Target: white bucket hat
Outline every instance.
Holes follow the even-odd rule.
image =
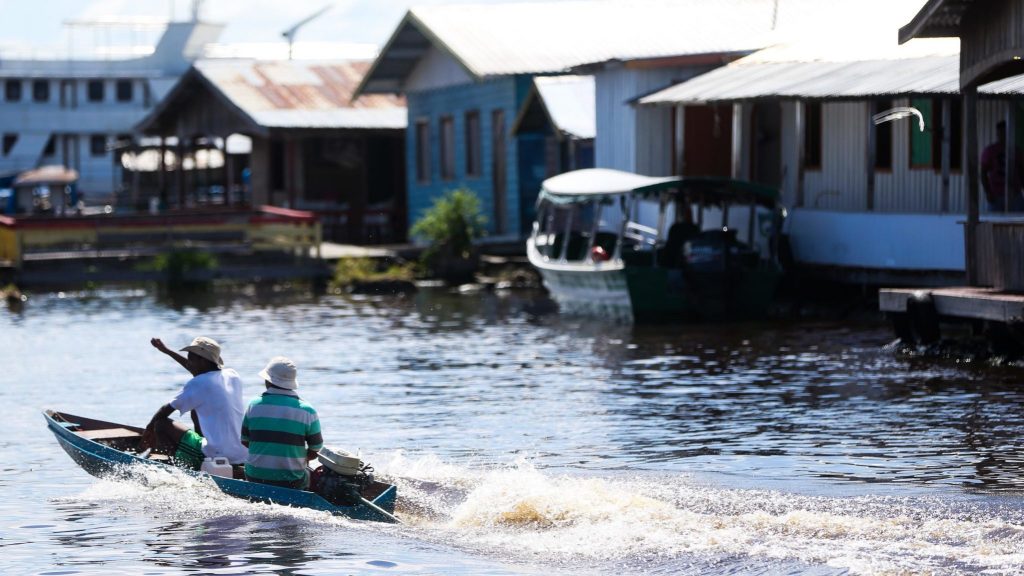
[[[199,336],[195,338],[191,344],[181,349],[184,352],[191,352],[212,362],[219,368],[223,368],[223,362],[221,358],[221,349],[219,344],[211,338]]]
[[[297,370],[295,363],[291,360],[282,356],[276,356],[271,359],[263,370],[259,374],[260,377],[277,387],[290,390],[295,390],[299,386],[296,378]]]

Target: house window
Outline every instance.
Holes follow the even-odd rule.
[[[106,155],[106,135],[93,135],[90,139],[90,152],[92,156],[102,156]]]
[[[89,102],[102,102],[104,99],[104,82],[101,80],[90,80],[87,84],[87,98]]]
[[[476,177],[480,176],[482,172],[481,165],[481,132],[479,111],[471,111],[466,113],[465,118],[466,169],[466,177]]]
[[[15,145],[18,139],[18,135],[9,133],[3,135],[2,144],[2,152],[4,156],[8,156]]]
[[[935,125],[931,123],[933,117],[934,107],[931,99],[911,99],[910,106],[920,111],[927,124],[924,131],[921,131],[917,118],[913,117],[908,127],[910,134],[909,142],[910,150],[909,159],[911,168],[934,168],[934,147],[933,129]]]
[[[55,141],[55,137],[52,133],[48,139],[44,147],[42,155],[45,157],[53,157],[56,152]]]
[[[950,110],[950,126],[945,126],[943,122],[943,109],[942,100],[936,99],[931,100],[931,116],[926,118],[927,123],[926,134],[932,135],[932,167],[937,171],[942,171],[942,141],[946,130],[949,130],[950,148],[950,170],[962,170],[962,107],[961,100],[957,98],[948,99]]]
[[[877,170],[892,170],[893,166],[893,137],[892,122],[884,122],[874,126],[875,136],[875,151],[874,168]],[[894,107],[892,100],[880,100],[874,102],[873,114],[877,114],[890,109]]]
[[[430,164],[429,129],[429,122],[426,120],[420,120],[416,122],[415,133],[415,138],[416,178],[419,183],[429,183],[431,179]]]
[[[805,116],[804,141],[804,168],[817,170],[822,168],[822,108],[820,102],[805,102]]]
[[[33,100],[37,102],[46,102],[49,100],[50,86],[48,80],[36,80],[32,82]]]
[[[131,80],[118,80],[116,83],[116,97],[118,102],[131,102],[133,99],[133,84]]]
[[[9,102],[16,102],[21,100],[22,96],[22,81],[15,79],[5,81],[5,100]]]
[[[455,176],[455,138],[454,121],[451,116],[441,117],[440,124],[441,179],[446,180],[453,180]]]

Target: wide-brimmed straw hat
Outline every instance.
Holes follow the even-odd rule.
[[[291,390],[297,389],[298,383],[296,378],[297,370],[295,363],[291,360],[282,356],[278,356],[271,359],[263,370],[259,372],[259,376],[273,385],[280,388]]]
[[[212,362],[219,368],[223,368],[223,362],[221,358],[221,349],[219,344],[211,338],[199,336],[195,338],[191,344],[181,349],[184,352],[191,352]]]

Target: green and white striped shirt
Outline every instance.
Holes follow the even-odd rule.
[[[294,391],[269,389],[249,404],[242,423],[241,440],[249,443],[248,459],[244,469],[248,479],[290,482],[305,478],[307,450],[319,450],[323,445],[320,424],[316,410],[308,403],[300,399]]]

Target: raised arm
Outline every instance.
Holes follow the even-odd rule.
[[[175,351],[169,348],[158,338],[151,338],[151,345],[155,348],[173,359],[177,362],[194,376],[198,375],[189,364],[188,359]]]

